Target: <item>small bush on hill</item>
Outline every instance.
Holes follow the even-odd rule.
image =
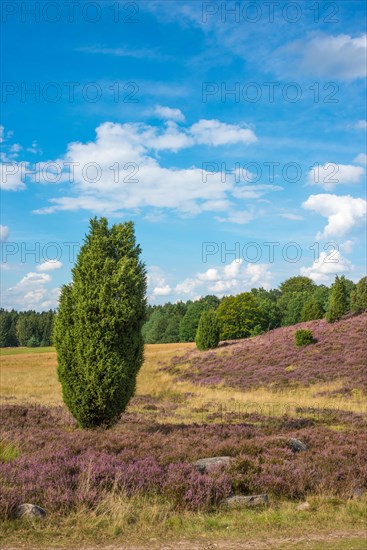
[[[197,348],[200,350],[205,350],[212,349],[218,346],[220,337],[220,327],[218,319],[216,313],[213,309],[211,309],[202,313],[200,318],[195,340]]]
[[[295,342],[297,346],[301,346],[308,345],[316,342],[311,331],[309,330],[301,329],[296,331],[295,336]]]

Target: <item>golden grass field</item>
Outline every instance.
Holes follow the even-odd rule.
[[[304,512],[295,512],[295,503],[278,501],[266,510],[219,511],[215,513],[173,513],[163,501],[138,497],[128,500],[120,496],[108,495],[99,510],[80,510],[65,517],[51,517],[41,523],[7,522],[4,526],[4,548],[68,548],[89,549],[107,547],[111,550],[122,548],[120,534],[124,532],[124,541],[131,541],[125,548],[158,548],[190,550],[251,548],[265,550],[269,548],[360,550],[366,548],[365,531],[365,499],[345,501],[316,495],[309,499],[311,510]],[[213,388],[195,386],[187,382],[176,382],[170,374],[161,370],[162,364],[167,364],[171,358],[184,353],[195,344],[146,345],[145,361],[137,380],[137,396],[149,395],[168,405],[174,401],[177,406],[169,421],[177,423],[198,421],[199,408],[209,402],[220,404],[239,403],[243,405],[277,403],[280,411],[285,405],[289,405],[288,414],[293,415],[296,406],[315,407],[315,393],[325,389],[336,389],[337,385],[320,385],[295,391],[272,392],[264,388],[246,392],[220,386]],[[57,358],[52,348],[34,350],[24,349],[1,350],[1,398],[3,404],[40,404],[48,406],[62,405],[61,389],[56,374]],[[341,398],[333,404],[344,411],[363,412],[363,407],[358,398],[351,400]],[[317,407],[330,406],[330,399],[317,397]],[[132,411],[147,414],[136,402],[130,405]],[[133,525],[131,519],[132,509],[135,515]]]
[[[259,404],[263,409],[264,413],[281,414],[285,409],[290,416],[295,414],[296,407],[336,408],[340,410],[358,413],[366,412],[366,402],[357,395],[353,398],[336,397],[332,399],[322,396],[313,397],[319,392],[337,390],[340,382],[317,384],[313,386],[274,392],[264,387],[244,392],[220,385],[214,388],[194,385],[188,382],[177,382],[169,373],[160,371],[161,363],[167,364],[172,357],[185,353],[188,349],[194,349],[195,344],[187,343],[157,344],[145,345],[145,362],[138,375],[136,395],[149,395],[163,401],[180,400],[180,395],[184,397],[171,421],[178,422],[191,422],[197,420],[200,413],[195,412],[208,402],[215,402],[218,406],[223,405],[229,410],[232,402],[234,412],[237,406],[245,408],[249,412],[254,411]],[[1,397],[3,403],[31,403],[53,406],[62,404],[61,388],[56,375],[57,360],[55,351],[50,348],[42,348],[39,353],[33,351],[41,348],[33,348],[31,352],[27,348],[3,349],[1,355]]]

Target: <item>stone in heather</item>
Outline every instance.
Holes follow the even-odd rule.
[[[206,458],[200,459],[194,462],[194,466],[202,473],[207,473],[219,466],[228,466],[233,459],[232,457],[226,456],[222,456],[220,457],[216,457]]]
[[[310,504],[308,502],[304,502],[300,504],[296,507],[296,510],[301,511],[309,510],[310,508]]]
[[[18,505],[15,510],[14,515],[17,518],[42,518],[46,517],[47,513],[44,509],[39,506],[33,504],[27,503],[23,503],[25,504]]]
[[[307,445],[298,439],[294,438],[290,438],[292,439],[289,439],[288,443],[293,452],[297,453],[298,452],[305,451],[308,449]]]
[[[254,507],[267,505],[269,502],[269,498],[267,494],[263,494],[259,495],[253,495],[249,496],[239,495],[233,496],[226,498],[223,502],[224,505],[230,508]]]

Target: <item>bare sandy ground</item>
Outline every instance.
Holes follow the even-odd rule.
[[[311,534],[306,536],[300,537],[271,538],[260,541],[256,540],[232,541],[187,541],[183,540],[167,543],[152,539],[143,545],[131,543],[103,546],[64,546],[69,550],[176,550],[263,550],[281,548],[291,548],[295,544],[304,544],[306,548],[312,548],[312,543],[321,543],[326,542],[335,544],[334,549],[338,550],[338,541],[346,540],[350,540],[350,550],[353,550],[353,539],[361,539],[366,538],[366,549],[367,547],[367,530],[363,531],[338,532],[319,534]],[[18,546],[1,546],[2,550],[39,550],[39,547],[33,546],[29,546],[25,543]]]

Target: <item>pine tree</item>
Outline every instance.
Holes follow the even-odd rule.
[[[11,329],[12,324],[11,313],[2,309],[0,312],[0,347],[7,347],[10,345],[9,342],[9,337]]]
[[[334,284],[332,285],[330,297],[329,307],[326,316],[327,321],[332,323],[340,319],[348,310],[348,296],[346,283],[344,275],[340,277],[336,276]]]
[[[62,288],[58,313],[55,320],[54,341],[58,356],[58,374],[62,387],[64,401],[80,426],[86,428],[111,425],[118,420],[135,391],[136,377],[143,360],[143,342],[141,330],[145,318],[146,298],[146,273],[144,264],[139,259],[141,251],[135,240],[133,222],[114,225],[109,230],[106,218],[90,220],[90,230],[81,249],[75,266],[72,271],[73,277],[72,283]]]
[[[217,315],[214,309],[209,309],[201,314],[199,322],[195,340],[197,348],[202,351],[205,350],[212,349],[218,346],[219,342],[220,334],[220,327]]]

